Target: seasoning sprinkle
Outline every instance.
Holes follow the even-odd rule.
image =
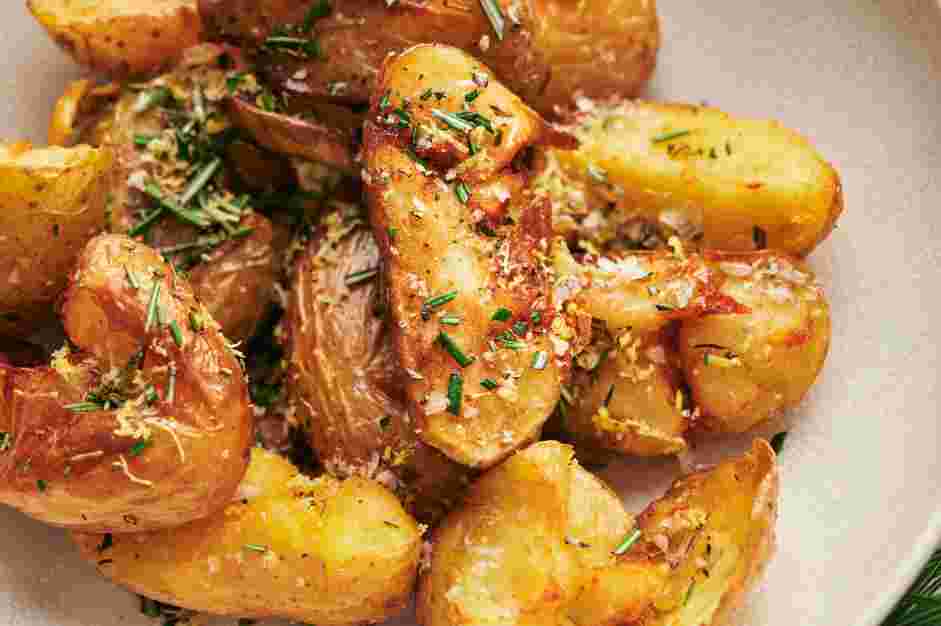
[[[618,545],[613,554],[617,556],[620,556],[626,553],[638,540],[641,537],[641,533],[640,529],[635,529]]]
[[[463,395],[463,379],[458,373],[452,373],[449,378],[447,393],[448,403],[448,411],[454,415],[460,415]]]

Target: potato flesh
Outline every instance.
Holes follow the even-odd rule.
[[[421,544],[420,530],[391,493],[371,481],[355,478],[341,482],[328,477],[307,478],[285,460],[266,450],[253,448],[251,464],[239,490],[241,498],[209,518],[170,530],[112,537],[110,546],[101,550],[103,536],[77,533],[73,536],[86,559],[96,562],[102,575],[141,594],[196,611],[253,618],[278,617],[331,626],[381,621],[397,614],[406,603],[416,576]]]
[[[62,322],[78,352],[60,351],[49,366],[34,368],[2,368],[6,392],[0,402],[0,429],[7,433],[9,449],[3,454],[1,500],[49,524],[105,532],[129,532],[174,526],[212,514],[231,498],[245,469],[253,419],[241,368],[212,319],[196,301],[190,288],[155,251],[125,237],[101,234],[83,249],[62,304]],[[119,408],[66,408],[112,389],[125,403]],[[203,321],[198,331],[192,326],[192,315]]]
[[[388,323],[379,310],[381,286],[377,278],[353,284],[349,277],[380,266],[379,251],[367,225],[341,209],[327,214],[322,221],[322,232],[317,234],[297,262],[291,298],[286,315],[289,344],[287,357],[290,364],[289,387],[297,402],[298,416],[321,463],[332,475],[376,477],[388,483],[404,502],[407,510],[428,523],[438,518],[463,491],[467,471],[419,439],[407,412],[402,370],[397,365]]]
[[[424,626],[495,623],[510,624],[556,624],[570,626],[615,626],[628,623],[644,626],[718,626],[759,576],[773,548],[777,497],[777,479],[774,454],[766,442],[757,440],[748,454],[677,481],[668,493],[650,505],[636,521],[637,537],[629,547],[621,548],[627,538],[636,536],[634,523],[602,483],[575,464],[571,449],[555,442],[540,442],[513,456],[473,484],[464,506],[452,512],[434,533],[431,567],[422,573],[418,603],[419,622]]]
[[[200,41],[202,30],[195,0],[28,0],[27,7],[52,38],[59,45],[79,63],[95,71],[115,76],[151,74],[168,67],[181,57],[182,51]]]
[[[323,53],[319,59],[303,59],[282,54],[266,60],[268,76],[283,90],[294,95],[310,95],[349,102],[365,102],[375,90],[382,63],[389,53],[399,53],[418,43],[441,43],[462,49],[486,62],[511,89],[544,114],[553,114],[558,106],[568,106],[576,92],[598,97],[620,94],[634,96],[647,81],[655,68],[660,35],[654,0],[620,0],[615,3],[592,0],[574,5],[570,0],[526,0],[502,5],[506,25],[500,39],[478,1],[405,0],[389,5],[363,0],[346,0],[335,5],[332,13],[313,22],[311,32]],[[276,26],[303,24],[309,4],[290,0],[202,0],[199,7],[209,30],[217,37],[260,45]]]
[[[489,219],[482,208],[478,212],[473,190],[524,173],[507,167],[521,148],[551,133],[538,116],[493,78],[473,103],[477,112],[502,111],[500,118],[493,117],[494,137],[481,138],[475,156],[470,156],[459,137],[440,127],[432,111],[460,111],[475,84],[469,79],[475,71],[490,72],[458,49],[441,46],[419,46],[387,61],[365,130],[366,179],[373,229],[383,257],[383,269],[389,288],[394,340],[399,361],[409,378],[406,386],[410,413],[417,418],[422,439],[462,464],[477,467],[491,466],[534,437],[556,404],[559,391],[558,368],[546,330],[553,314],[547,284],[548,216],[544,202],[531,203],[522,194],[510,193],[499,210],[500,223],[492,225],[493,237],[480,231],[478,224]],[[414,134],[402,127],[394,111],[403,105],[403,98],[410,99],[410,127],[433,139],[410,146]],[[456,378],[462,382],[459,408],[447,394]],[[457,325],[443,325],[440,318],[448,313],[461,319]],[[467,184],[470,197],[463,204],[458,187]],[[426,303],[446,294],[449,300],[434,307]],[[444,93],[443,99],[420,97],[430,91]],[[503,215],[519,216],[512,225],[503,225]],[[448,181],[447,169],[452,169],[462,182]],[[523,324],[526,329],[510,333],[514,323]],[[503,308],[505,320],[492,319]],[[502,142],[495,142],[496,131],[502,132]],[[426,165],[409,156],[412,150]],[[497,385],[488,391],[485,379]],[[462,364],[457,350],[469,361]],[[459,350],[445,346],[451,341]]]
[[[27,144],[7,144],[0,147],[0,209],[0,310],[0,333],[12,336],[28,332],[54,317],[54,301],[64,288],[81,248],[106,225],[106,196],[112,157],[112,151],[87,147],[33,149]]]
[[[807,254],[829,235],[844,206],[839,176],[806,139],[775,122],[735,118],[713,108],[645,102],[612,101],[608,103],[585,101],[566,127],[582,141],[578,151],[548,150],[543,155],[544,176],[537,182],[553,199],[556,229],[574,234],[582,223],[580,236],[601,245],[617,242],[637,219],[662,226],[687,238],[696,237],[701,247],[734,251],[749,251],[765,247],[797,255]]]

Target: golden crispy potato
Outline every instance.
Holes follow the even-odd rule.
[[[498,623],[502,625],[615,626],[628,623],[646,626],[719,626],[760,574],[773,549],[777,496],[775,456],[766,442],[758,440],[749,454],[677,481],[664,497],[650,505],[634,524],[600,482],[575,463],[570,448],[554,442],[542,442],[519,453],[485,475],[471,488],[465,505],[451,513],[434,533],[431,565],[421,576],[418,600],[419,623],[428,626]]]
[[[582,1],[576,4],[570,0],[529,0],[497,3],[499,34],[485,11],[483,1],[405,0],[386,4],[364,0],[349,0],[331,5],[290,0],[200,0],[200,12],[211,35],[254,45],[272,56],[264,61],[265,71],[279,88],[294,95],[315,95],[348,102],[365,102],[374,90],[384,58],[419,43],[441,43],[461,48],[485,61],[510,88],[543,113],[552,113],[556,106],[569,104],[576,93],[597,97],[635,95],[648,80],[655,66],[660,37],[655,0]],[[293,45],[288,53],[276,37],[286,35],[317,42],[303,47]]]
[[[88,147],[32,149],[28,144],[0,144],[0,272],[0,334],[17,335],[54,318],[54,301],[65,287],[80,250],[89,239],[106,227],[106,198],[112,154],[109,150]]]
[[[147,597],[200,612],[253,618],[282,617],[324,626],[376,623],[393,616],[405,606],[414,584],[421,548],[421,532],[393,495],[377,484],[357,477],[341,482],[329,477],[307,478],[279,455],[254,447],[250,465],[239,491],[240,498],[212,517],[168,530],[111,537],[77,533],[73,535],[85,558],[96,563],[100,574]]]
[[[203,33],[195,0],[27,0],[28,8],[53,39],[79,63],[95,71],[117,76],[149,74],[171,66],[185,49],[199,42]]]
[[[778,484],[775,455],[766,441],[756,440],[750,452],[741,457],[724,462],[713,469],[696,473],[681,479],[660,499],[651,504],[637,519],[636,537],[628,549],[618,549],[612,564],[593,570],[575,602],[569,608],[568,616],[576,626],[614,626],[627,623],[643,626],[720,626],[761,575],[774,550],[778,492]]]
[[[580,445],[644,456],[673,454],[684,451],[687,445],[683,436],[690,422],[684,413],[685,403],[680,387],[682,380],[671,339],[665,331],[642,335],[627,334],[605,342],[594,350],[586,350],[577,359],[590,367],[576,369],[569,396],[573,402],[563,406],[564,427]]]
[[[101,144],[100,138],[94,136],[94,127],[107,112],[108,108],[120,94],[122,88],[116,83],[95,86],[91,80],[81,79],[70,83],[63,94],[56,102],[47,133],[50,146],[72,147],[81,139],[86,143],[96,146]]]
[[[358,213],[338,210],[325,215],[321,228],[297,261],[284,325],[288,338],[289,385],[298,416],[321,463],[332,475],[344,478],[354,475],[377,479],[391,487],[414,515],[429,522],[438,518],[463,491],[468,471],[419,439],[407,411],[403,373],[397,364],[385,315],[377,272],[380,262],[378,250],[370,230]]]
[[[80,128],[79,138],[88,141],[99,141],[116,155],[110,184],[111,231],[141,237],[173,261],[177,268],[189,271],[196,295],[204,302],[227,336],[237,341],[247,338],[267,312],[281,260],[273,242],[272,226],[268,219],[253,212],[247,196],[233,194],[232,171],[247,174],[245,145],[225,139],[231,123],[226,111],[229,89],[225,82],[230,73],[217,66],[220,47],[202,46],[188,50],[177,69],[144,85],[123,88],[114,102],[101,108],[90,107],[91,120],[60,124],[64,128]],[[184,210],[169,210],[155,195],[175,205],[201,173],[215,164],[218,168]]]
[[[62,322],[76,352],[64,347],[45,368],[1,368],[4,392],[0,401],[0,429],[3,433],[3,451],[0,455],[0,500],[50,524],[98,532],[128,532],[174,526],[212,514],[231,500],[246,466],[253,419],[240,363],[206,310],[198,304],[188,284],[154,250],[123,236],[99,235],[84,248],[62,302]]]
[[[543,201],[532,202],[525,194],[526,168],[510,165],[519,152],[536,141],[554,139],[554,133],[533,110],[493,79],[470,104],[465,96],[477,87],[465,77],[488,70],[456,47],[421,45],[388,59],[364,131],[366,182],[374,234],[381,250],[390,299],[393,339],[400,364],[408,375],[405,386],[411,415],[417,419],[421,438],[460,463],[475,467],[489,467],[535,437],[558,401],[559,367],[547,332],[554,315],[548,284],[549,209]],[[436,91],[445,94],[441,99],[422,96]]]
[[[424,626],[442,626],[464,624],[489,624],[546,626],[567,624],[563,614],[579,592],[585,570],[609,562],[611,552],[634,524],[618,500],[600,481],[579,466],[570,447],[554,442],[541,442],[520,452],[486,474],[472,486],[464,503],[444,520],[434,533],[431,566],[422,572],[417,603],[418,622]]]
[[[582,142],[577,151],[546,149],[541,155],[542,174],[536,184],[553,200],[556,231],[606,246],[650,247],[674,234],[707,248],[737,251],[771,248],[799,255],[807,254],[829,234],[844,207],[839,175],[803,137],[776,122],[737,118],[707,107],[614,100],[606,103],[582,100],[582,109],[570,117],[567,128]]]
[[[710,315],[681,324],[678,343],[685,377],[701,415],[699,422],[706,429],[723,432],[740,432],[799,403],[817,378],[827,355],[831,332],[831,324],[828,304],[811,271],[798,260],[770,252],[737,254],[710,253],[710,266],[725,276],[720,291],[748,308],[746,314]]]

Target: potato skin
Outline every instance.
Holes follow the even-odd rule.
[[[145,596],[196,611],[251,618],[279,617],[326,626],[339,626],[379,622],[396,615],[406,604],[416,577],[421,546],[421,532],[392,494],[373,482],[354,477],[343,482],[327,477],[308,479],[282,457],[254,447],[249,470],[240,487],[240,498],[209,518],[164,531],[113,536],[109,546],[102,535],[75,533],[73,537],[85,558],[95,564],[102,575]]]
[[[230,500],[245,469],[252,430],[252,415],[241,367],[215,323],[195,299],[189,286],[154,250],[123,236],[99,235],[83,249],[62,302],[62,322],[76,352],[63,348],[48,366],[33,368],[0,368],[4,382],[0,408],[0,429],[7,434],[5,451],[0,456],[0,500],[50,524],[99,532],[129,532],[174,526],[212,514]],[[67,408],[91,399],[92,392],[99,398],[119,397],[120,408]],[[203,320],[194,328],[193,319]]]
[[[797,259],[770,252],[745,254],[710,253],[710,264],[726,276],[720,291],[749,308],[749,313],[733,315],[712,315],[684,322],[680,328],[678,345],[686,379],[701,414],[697,424],[704,429],[720,432],[741,432],[799,403],[813,384],[825,363],[831,335],[831,321],[828,303],[809,268]],[[730,355],[737,364],[731,367],[713,366],[711,358]]]
[[[94,71],[117,77],[152,74],[169,67],[179,58],[183,50],[199,42],[203,34],[195,0],[27,0],[28,8],[54,41],[79,63]]]
[[[379,278],[348,286],[348,276],[380,266],[379,252],[370,230],[357,216],[338,211],[329,212],[322,221],[323,227],[313,238],[296,263],[290,300],[283,324],[288,336],[289,385],[299,418],[321,463],[332,475],[344,478],[352,475],[377,478],[390,485],[412,513],[428,523],[440,517],[463,492],[468,471],[419,439],[407,410],[402,371],[397,362],[385,312],[377,309],[383,304]]]
[[[312,33],[324,54],[321,59],[299,59],[280,54],[266,60],[268,76],[282,89],[292,94],[315,95],[348,102],[365,102],[374,90],[381,66],[387,54],[398,53],[417,43],[439,43],[461,48],[484,61],[507,86],[543,114],[552,114],[557,106],[570,104],[576,92],[596,97],[636,95],[654,71],[660,36],[655,1],[619,0],[615,3],[592,0],[576,3],[571,0],[522,0],[501,3],[506,23],[501,41],[478,1],[457,3],[446,0],[402,0],[389,6],[367,0],[346,0],[334,3],[334,12],[313,22]],[[200,10],[211,36],[258,45],[278,26],[302,24],[310,3],[294,0],[200,0]]]
[[[406,387],[410,412],[418,421],[421,438],[461,464],[485,469],[534,439],[558,401],[560,359],[556,358],[548,335],[555,312],[550,298],[548,258],[550,235],[547,206],[542,201],[532,202],[525,192],[526,167],[513,165],[514,158],[532,142],[553,140],[559,135],[505,87],[492,79],[472,104],[477,112],[503,111],[493,122],[493,134],[481,135],[473,157],[463,139],[439,127],[434,111],[461,111],[475,83],[460,77],[488,71],[465,52],[445,46],[421,45],[388,59],[364,129],[365,178],[374,234],[381,250],[391,309],[393,337],[400,365],[410,375]],[[404,98],[411,100],[408,129],[391,112],[404,105]],[[458,315],[458,325],[441,323],[443,314]],[[429,91],[447,94],[440,99],[420,98]],[[470,190],[465,202],[461,200],[460,184]],[[461,396],[459,408],[447,395]],[[446,296],[445,301],[434,305],[427,303]],[[428,137],[413,144],[414,135]]]
[[[417,615],[422,626],[452,626],[487,623],[510,625],[620,626],[627,623],[642,626],[719,626],[759,577],[773,550],[777,507],[777,475],[774,453],[764,440],[757,440],[749,453],[677,481],[664,496],[647,507],[635,523],[597,479],[574,463],[571,449],[555,442],[541,442],[521,451],[482,477],[470,490],[464,506],[452,512],[434,532],[431,566],[421,573]]]
[[[737,118],[709,107],[622,100],[595,101],[581,100],[581,109],[568,118],[566,128],[578,137],[582,145],[575,151],[548,149],[540,156],[543,174],[536,183],[553,201],[555,230],[589,239],[601,247],[634,237],[629,233],[638,220],[645,221],[709,250],[749,251],[765,247],[803,256],[811,251],[829,235],[843,209],[842,187],[836,170],[820,156],[808,140],[777,122]],[[643,245],[643,238],[632,245]]]
[[[29,331],[54,318],[54,301],[65,287],[79,253],[85,243],[106,226],[106,197],[113,156],[110,150],[87,147],[33,149],[27,144],[0,144],[0,271],[0,334],[14,336]]]

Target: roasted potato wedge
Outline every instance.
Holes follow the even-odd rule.
[[[831,323],[828,302],[808,267],[796,259],[768,252],[739,254],[710,253],[710,265],[725,276],[720,291],[748,308],[748,313],[731,315],[716,314],[686,321],[680,327],[678,344],[686,380],[700,413],[698,424],[709,430],[724,432],[740,432],[799,403],[815,381],[825,361],[831,336]]]
[[[190,287],[154,250],[123,236],[99,235],[83,248],[62,303],[62,322],[75,350],[66,347],[57,353],[49,366],[30,368],[0,367],[4,390],[0,402],[0,430],[4,434],[0,460],[0,500],[50,524],[98,532],[129,532],[174,526],[213,514],[231,499],[246,467],[252,428],[252,414],[241,366],[211,317],[196,300]]]
[[[264,60],[267,74],[279,88],[296,95],[315,95],[348,102],[365,102],[374,90],[384,58],[419,43],[441,43],[461,48],[485,61],[509,87],[543,113],[552,113],[557,106],[570,104],[574,94],[593,96],[635,95],[649,79],[655,66],[660,37],[655,1],[651,0],[586,1],[575,4],[568,0],[500,2],[494,3],[404,0],[386,4],[362,0],[346,0],[333,5],[294,0],[200,0],[200,10],[211,36],[252,44],[271,57]],[[294,47],[285,54],[279,40],[268,37],[290,35],[316,42],[316,49]],[[496,6],[498,16],[489,20],[484,6]]]
[[[408,516],[394,496],[376,483],[355,477],[343,482],[324,476],[312,480],[276,454],[255,447],[247,474],[239,487],[240,498],[212,517],[169,530],[114,536],[77,533],[73,535],[84,557],[95,564],[104,576],[143,595],[200,612],[254,618],[279,617],[326,626],[337,626],[380,622],[395,615],[405,606],[415,581],[421,549],[421,533],[415,521]]]
[[[844,206],[839,176],[806,139],[776,122],[737,118],[709,107],[614,100],[600,103],[583,98],[580,110],[570,117],[566,128],[578,137],[581,146],[576,150],[544,149],[540,157],[542,174],[535,184],[553,200],[555,230],[598,246],[651,247],[675,234],[705,248],[740,251],[770,248],[805,256],[830,234]]]
[[[112,151],[87,147],[34,149],[28,144],[0,144],[0,278],[0,333],[12,336],[34,329],[45,321],[54,319],[54,301],[65,287],[78,255],[85,243],[106,226],[107,196],[112,158]]]
[[[568,615],[577,626],[614,626],[627,623],[643,626],[718,626],[725,623],[731,611],[740,604],[745,594],[759,579],[774,550],[778,492],[778,484],[775,455],[766,441],[756,440],[750,452],[741,457],[727,461],[710,470],[699,472],[678,480],[664,496],[650,505],[637,519],[636,537],[627,550],[616,550],[614,563],[594,570],[574,603],[569,608]]]
[[[464,505],[450,514],[434,533],[431,566],[421,574],[418,602],[419,623],[425,626],[494,623],[505,625],[614,626],[627,623],[648,626],[718,626],[756,580],[773,549],[777,498],[777,480],[774,454],[766,442],[758,440],[747,455],[677,481],[664,497],[650,505],[634,524],[602,484],[574,462],[571,449],[554,442],[541,442],[519,453],[485,475],[471,489]]]
[[[464,503],[449,514],[432,536],[433,549],[430,567],[422,572],[417,603],[418,622],[424,626],[440,626],[464,624],[539,625],[565,625],[566,608],[578,595],[586,570],[610,562],[610,554],[634,524],[619,501],[600,481],[578,465],[571,448],[552,441],[534,444],[485,474],[472,486]]]
[[[155,73],[172,65],[185,49],[199,42],[203,34],[195,0],[27,0],[28,8],[53,39],[76,61],[94,71],[120,77]]]
[[[464,77],[488,70],[462,51],[445,46],[421,45],[387,60],[364,132],[365,179],[375,237],[381,251],[390,300],[393,338],[399,362],[408,376],[405,386],[411,415],[417,418],[420,437],[458,462],[473,467],[490,467],[536,436],[558,400],[559,366],[548,335],[554,313],[548,281],[549,224],[547,204],[525,195],[526,166],[514,158],[531,143],[556,139],[555,131],[495,79],[469,103],[466,95],[480,88]],[[422,96],[436,91],[445,94],[441,99]]]
[[[463,493],[468,471],[419,439],[407,411],[404,376],[397,363],[383,305],[383,295],[377,274],[381,259],[371,231],[358,212],[339,209],[326,214],[320,228],[296,263],[290,300],[283,325],[288,337],[289,384],[297,416],[315,453],[328,472],[337,477],[360,476],[377,479],[391,487],[418,518],[432,523]]]

